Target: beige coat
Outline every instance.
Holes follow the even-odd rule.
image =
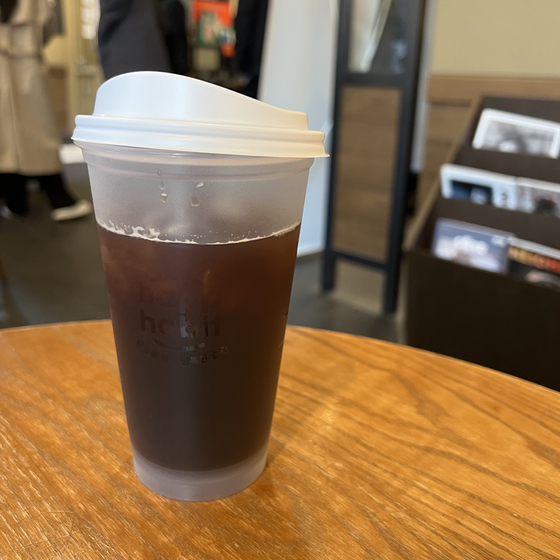
[[[7,24],[0,23],[0,173],[18,173],[31,176],[54,174],[60,172],[62,167],[58,155],[58,148],[60,140],[46,88],[46,68],[42,59],[42,50],[45,38],[45,30],[52,14],[46,0],[20,0]]]

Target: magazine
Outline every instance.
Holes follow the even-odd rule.
[[[478,204],[490,204],[501,208],[516,209],[518,205],[518,190],[515,177],[473,168],[451,164],[444,164],[441,168],[441,181],[442,195],[447,198],[454,198],[469,201]]]
[[[525,212],[552,215],[560,217],[560,184],[546,182],[523,178],[518,178],[516,181],[518,188],[518,210]]]
[[[436,224],[432,245],[432,253],[439,258],[456,262],[460,264],[493,272],[502,273],[506,272],[508,261],[508,250],[509,240],[513,236],[509,233],[449,219],[439,218]]]
[[[441,192],[444,197],[470,201],[476,204],[490,204],[497,207],[531,213],[547,214],[560,217],[560,184],[541,181],[533,179],[511,176],[453,164],[444,164],[441,168]]]
[[[492,109],[484,109],[481,114],[472,144],[474,148],[534,156],[557,158],[560,152],[560,123]]]
[[[538,244],[514,238],[510,240],[508,252],[508,269],[510,274],[531,283],[543,286],[560,288],[560,251]]]

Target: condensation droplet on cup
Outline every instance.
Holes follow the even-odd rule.
[[[195,207],[199,206],[200,202],[198,198],[193,196],[191,199],[191,206]]]
[[[166,202],[168,197],[167,193],[163,193],[162,192],[161,197],[162,202]]]
[[[160,170],[158,170],[157,173],[158,176],[161,176],[162,175],[162,171]]]
[[[199,182],[196,186],[196,188],[199,188],[204,186],[204,183],[203,182]]]
[[[162,190],[166,189],[165,188],[165,183],[162,181],[160,181],[159,184],[159,188]]]

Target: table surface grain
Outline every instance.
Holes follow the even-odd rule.
[[[109,322],[92,322],[0,331],[0,558],[5,559],[200,559],[399,558],[540,559],[560,558],[560,394],[502,374],[440,356],[364,338],[300,328],[288,328],[268,462],[263,475],[250,488],[230,498],[210,503],[182,503],[160,497],[143,487],[133,473],[111,329]]]

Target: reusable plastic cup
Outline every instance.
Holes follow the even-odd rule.
[[[121,380],[136,474],[149,489],[173,499],[200,501],[222,498],[244,489],[258,477],[265,466],[308,171],[315,157],[324,157],[323,134],[309,131],[305,114],[282,110],[207,83],[171,74],[140,72],[114,77],[99,88],[93,116],[77,116],[73,140],[81,147],[88,166],[109,296]]]

